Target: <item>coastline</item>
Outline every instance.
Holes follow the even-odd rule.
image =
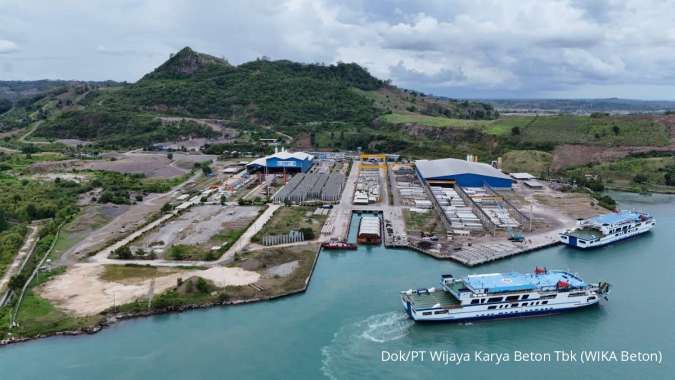
[[[675,189],[671,190],[648,189],[648,191],[641,191],[630,187],[626,187],[606,185],[606,190],[611,191],[618,192],[622,192],[636,194],[648,195],[657,194],[671,195],[675,195]]]
[[[26,337],[11,338],[0,340],[0,348],[11,345],[50,337],[63,336],[93,335],[105,329],[113,326],[121,321],[148,317],[156,315],[187,312],[187,311],[217,307],[243,305],[253,303],[269,301],[301,294],[307,291],[316,267],[322,249],[319,245],[315,254],[311,268],[302,287],[298,289],[285,292],[275,295],[245,299],[216,301],[200,304],[188,304],[165,307],[165,308],[135,312],[108,314],[110,315],[102,315],[102,320],[92,325],[86,326],[73,330],[58,331]]]

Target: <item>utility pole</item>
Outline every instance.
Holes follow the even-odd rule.
[[[152,308],[151,307],[151,304],[154,293],[155,282],[155,278],[154,276],[150,284],[148,294],[148,309]]]

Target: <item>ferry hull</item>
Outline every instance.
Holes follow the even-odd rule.
[[[500,314],[496,313],[489,315],[479,315],[477,312],[470,316],[458,316],[446,315],[443,317],[430,316],[428,317],[416,315],[409,303],[403,301],[403,306],[406,313],[409,317],[417,323],[421,322],[426,323],[457,323],[494,320],[503,319],[511,319],[546,316],[578,311],[599,305],[599,299],[591,302],[573,306],[561,307],[555,307],[545,308],[541,310],[525,310],[516,312]]]
[[[556,314],[590,307],[596,305],[602,300],[606,300],[611,286],[606,282],[588,284],[575,274],[567,271],[549,270],[537,267],[533,273],[520,273],[514,272],[478,274],[457,278],[450,274],[441,275],[441,287],[411,289],[400,292],[401,301],[405,311],[411,319],[417,322],[463,322],[483,320],[517,318]]]
[[[571,235],[563,233],[560,234],[560,242],[571,247],[582,249],[587,249],[601,247],[613,243],[635,237],[650,231],[655,225],[651,224],[639,228],[634,231],[616,236],[607,236],[594,241],[587,241]]]

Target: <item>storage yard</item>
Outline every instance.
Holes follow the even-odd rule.
[[[594,204],[586,193],[563,193],[555,190],[540,181],[530,185],[534,177],[526,173],[515,173],[519,180],[514,180],[497,169],[485,164],[473,162],[474,157],[468,157],[466,161],[451,159],[429,161],[421,160],[422,169],[411,164],[392,164],[389,173],[393,181],[395,207],[402,207],[406,226],[403,236],[407,244],[398,243],[394,246],[407,246],[440,259],[452,259],[466,265],[471,266],[558,244],[558,231],[564,226],[573,226],[577,218],[583,218],[607,211]]]
[[[203,252],[212,251],[211,260],[219,257],[233,242],[224,238],[226,230],[240,232],[227,235],[236,239],[247,225],[253,223],[254,231],[246,231],[248,239],[235,247],[253,248],[302,244],[317,237],[322,241],[346,241],[353,213],[375,213],[381,216],[371,219],[359,219],[365,232],[356,239],[361,244],[383,244],[393,247],[408,247],[441,259],[451,259],[472,266],[558,243],[558,229],[573,225],[576,218],[604,212],[601,208],[592,205],[589,197],[579,193],[560,193],[539,180],[537,186],[527,185],[534,179],[526,173],[516,173],[511,177],[489,165],[476,162],[472,155],[465,160],[450,159],[404,163],[387,163],[385,155],[361,155],[360,159],[319,153],[319,160],[312,154],[281,152],[254,161],[244,169],[244,163],[232,163],[222,166],[220,179],[200,192],[187,192],[177,197],[179,216],[165,222],[130,245],[132,252],[171,260],[175,246],[199,246]],[[258,214],[257,208],[221,207],[222,199],[267,200],[277,208],[254,222]],[[204,257],[188,255],[190,259]]]
[[[274,202],[279,203],[291,203],[300,204],[310,202],[328,202],[333,203],[339,200],[345,179],[344,175],[340,173],[301,173],[292,177],[288,182],[273,198]]]
[[[377,168],[373,169],[362,169],[359,173],[353,200],[353,204],[358,205],[364,205],[378,203],[381,198],[380,170]]]
[[[352,242],[409,248],[439,259],[450,259],[471,266],[531,251],[557,243],[559,230],[572,226],[577,218],[584,218],[606,211],[593,203],[587,194],[560,192],[546,182],[538,181],[540,188],[527,185],[531,178],[524,176],[505,185],[503,176],[481,164],[472,172],[477,163],[440,160],[431,165],[433,177],[427,179],[413,163],[388,163],[378,155],[378,159],[326,155],[308,165],[303,161],[314,155],[283,152],[283,157],[300,159],[295,171],[283,169],[274,173],[244,170],[244,162],[213,162],[214,175],[186,181],[180,189],[130,207],[129,213],[138,223],[120,217],[91,233],[91,238],[71,249],[83,253],[87,241],[91,264],[129,263],[173,268],[179,266],[216,266],[231,262],[243,253],[322,242],[347,242],[350,225],[356,221],[360,224]],[[149,223],[145,218],[150,210],[158,210],[168,200],[174,210]],[[115,243],[95,238],[112,230],[120,232]],[[258,159],[257,164],[293,165],[282,161],[265,161]],[[120,257],[118,248],[129,247],[131,258]],[[91,250],[110,244],[94,255]],[[85,255],[63,255],[74,259]],[[352,217],[356,214],[367,215],[362,219]],[[460,183],[477,184],[481,186],[464,186]],[[148,202],[153,202],[153,209],[145,207]]]
[[[575,225],[576,219],[606,213],[586,192],[559,191],[559,185],[519,173],[514,179],[495,167],[470,160],[445,159],[423,162],[419,168],[414,162],[386,162],[400,158],[382,154],[308,153],[283,151],[248,163],[220,158],[193,166],[191,176],[162,194],[149,194],[133,204],[110,207],[92,203],[92,194],[83,195],[81,201],[86,210],[61,230],[73,243],[57,243],[58,261],[68,267],[65,274],[43,287],[45,295],[60,305],[86,314],[110,308],[109,294],[113,291],[117,300],[129,302],[172,288],[174,283],[184,287],[199,281],[181,276],[198,276],[209,286],[247,295],[252,299],[271,294],[284,293],[288,278],[297,276],[293,289],[306,287],[319,246],[325,249],[361,252],[357,245],[370,245],[409,249],[438,259],[453,260],[468,266],[474,266],[558,244],[558,232]],[[132,286],[120,286],[102,278],[111,265],[118,269],[143,271],[147,278]],[[309,250],[312,261],[299,261],[300,256],[286,257],[287,252]],[[93,225],[89,221],[101,212],[106,215]],[[271,265],[258,262],[258,258],[266,258]],[[165,165],[179,165],[167,158]],[[199,162],[204,156],[198,155],[193,159]]]

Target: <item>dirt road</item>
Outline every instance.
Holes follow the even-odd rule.
[[[32,255],[39,237],[38,235],[39,231],[39,224],[34,223],[29,226],[29,230],[22,246],[19,250],[13,261],[9,266],[0,280],[0,305],[4,304],[8,289],[9,282],[13,276],[19,273],[25,264],[26,260]]]

